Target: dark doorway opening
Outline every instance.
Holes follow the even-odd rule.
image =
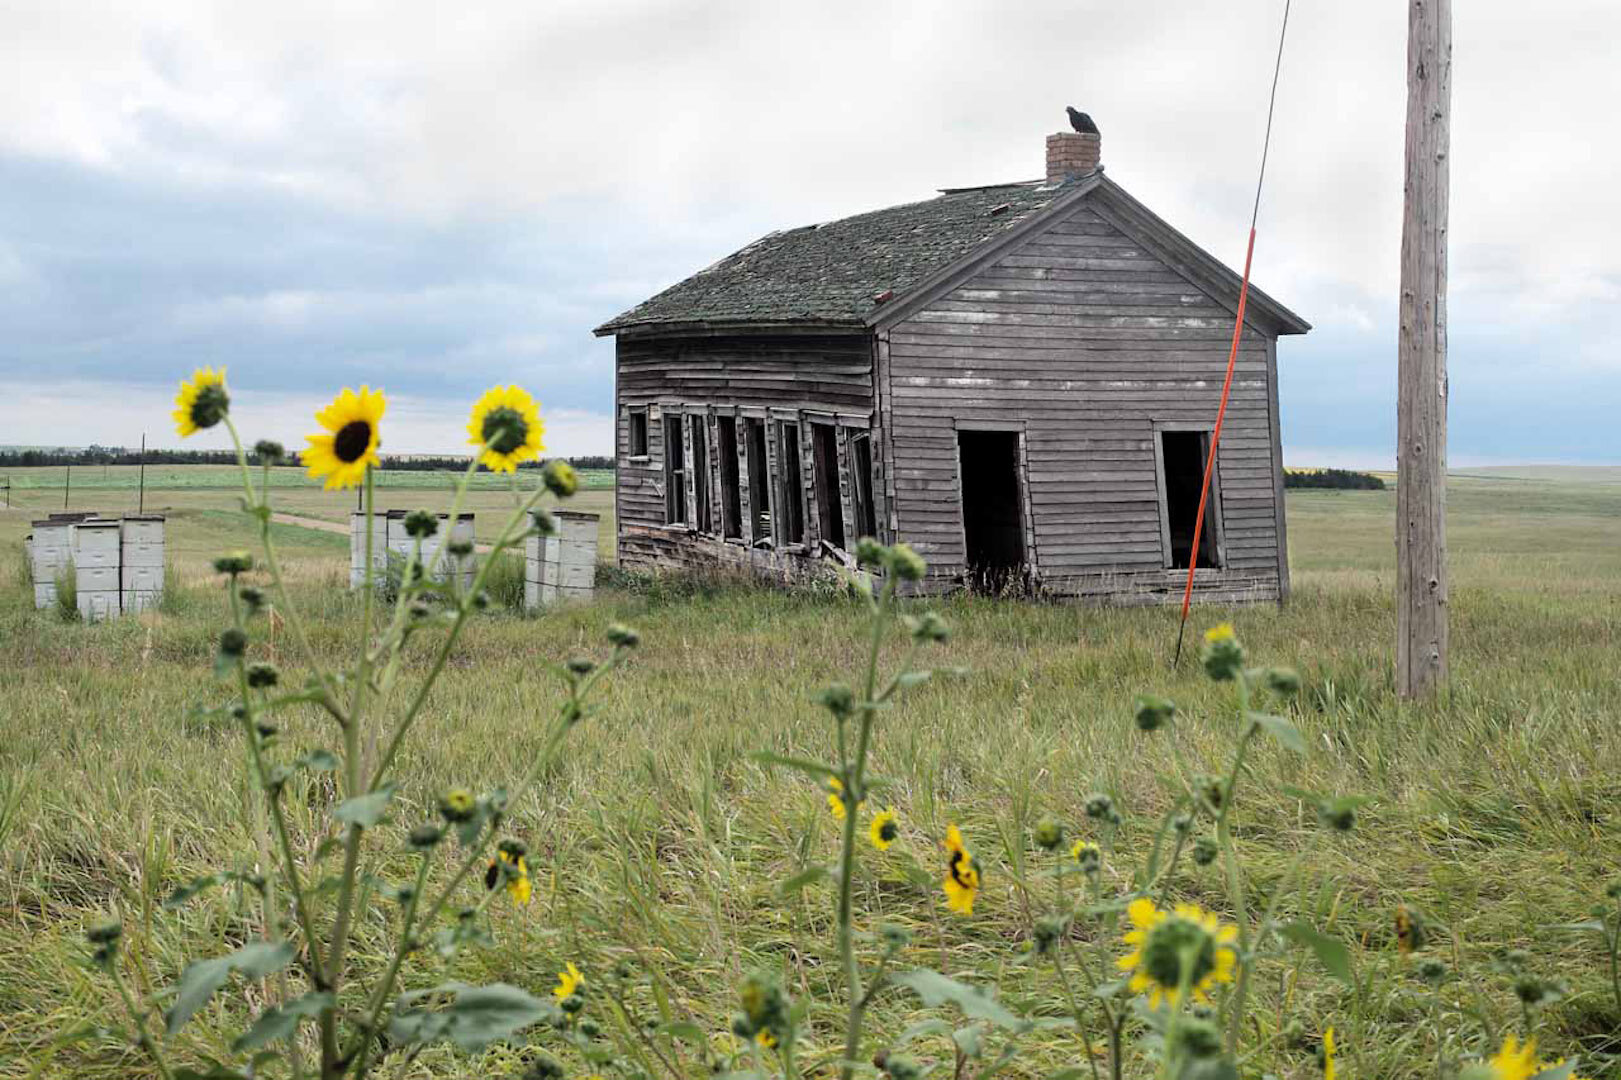
[[[720,476],[722,515],[722,535],[729,539],[741,539],[743,535],[741,519],[741,494],[739,480],[738,449],[735,418],[721,415],[717,420],[717,458]]]
[[[1208,431],[1160,431],[1165,504],[1163,508],[1168,526],[1172,569],[1187,569],[1193,548],[1193,537],[1207,456]],[[1218,567],[1215,531],[1217,497],[1213,483],[1199,543],[1199,566]]]
[[[745,445],[751,515],[750,542],[755,545],[768,544],[772,537],[772,526],[766,433],[764,421],[756,419],[745,419]]]
[[[962,485],[962,513],[966,545],[966,557],[970,588],[989,592],[1002,592],[1020,583],[1025,562],[1019,434],[1011,431],[958,431],[959,466]]]
[[[838,464],[837,431],[833,426],[822,424],[811,424],[815,475],[814,484],[820,538],[838,548],[846,547]]]

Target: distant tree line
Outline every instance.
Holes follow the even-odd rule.
[[[0,450],[0,469],[57,466],[147,465],[235,465],[235,452],[220,450],[139,449],[92,445],[84,448],[35,448]],[[466,468],[467,458],[428,456],[395,457],[384,454],[382,458],[383,469],[390,471],[420,471],[461,470]],[[612,469],[615,463],[611,457],[596,455],[571,457],[567,459],[576,469]],[[285,464],[299,465],[297,450],[289,449]],[[519,468],[539,468],[541,462],[526,462]],[[260,464],[257,456],[249,452],[249,464]]]
[[[1367,490],[1386,490],[1385,480],[1370,473],[1330,468],[1317,470],[1289,470],[1285,472],[1284,488],[1311,489]]]

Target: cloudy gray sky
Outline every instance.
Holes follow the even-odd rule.
[[[194,365],[226,363],[247,433],[298,441],[314,405],[342,384],[379,383],[391,393],[388,450],[455,449],[471,398],[493,382],[520,380],[541,398],[557,453],[603,452],[610,444],[612,349],[589,328],[764,232],[927,196],[934,188],[1034,178],[1042,171],[1043,140],[1071,101],[1099,120],[1109,175],[1231,265],[1241,261],[1281,2],[956,0],[882,4],[592,0],[580,3],[281,0],[275,3],[0,1],[0,444],[177,443],[166,418],[174,382]],[[1621,377],[1621,142],[1615,137],[1621,7],[1606,0],[1468,0],[1455,11],[1451,312],[1453,462],[1621,462],[1614,417]],[[1396,302],[1402,170],[1405,6],[1400,0],[1295,0],[1256,259],[1255,280],[1317,326],[1281,348],[1285,453],[1292,464],[1385,464],[1393,458]]]

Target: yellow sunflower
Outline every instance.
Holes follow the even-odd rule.
[[[898,815],[892,807],[875,815],[870,825],[869,832],[871,842],[878,851],[887,850],[899,835]]]
[[[229,399],[225,381],[226,368],[222,366],[216,373],[211,367],[196,368],[190,381],[182,381],[175,400],[175,407],[172,415],[180,437],[187,437],[218,424],[228,412]]]
[[[769,1030],[761,1029],[754,1037],[756,1043],[761,1047],[767,1049],[775,1048],[777,1044],[777,1039]]]
[[[585,982],[583,975],[573,962],[568,962],[564,970],[557,973],[559,981],[552,991],[554,999],[560,1003],[571,997],[581,989]]]
[[[844,787],[842,783],[837,777],[827,780],[831,791],[826,797],[830,812],[835,819],[841,822],[845,820],[847,810],[843,793]],[[859,803],[855,806],[858,812],[863,804]]]
[[[1510,1034],[1505,1037],[1501,1050],[1488,1061],[1494,1080],[1530,1080],[1539,1070],[1535,1057],[1535,1039],[1528,1040],[1522,1045],[1514,1034]]]
[[[521,462],[535,458],[545,449],[541,441],[544,428],[536,403],[527,391],[516,385],[491,387],[474,405],[467,428],[470,444],[482,448],[479,461],[493,472],[513,472]]]
[[[1229,622],[1223,622],[1207,630],[1204,635],[1204,641],[1208,644],[1216,644],[1220,642],[1234,640],[1236,635],[1233,625]]]
[[[980,875],[977,862],[964,845],[959,829],[954,823],[948,827],[947,837],[943,845],[949,853],[948,870],[942,884],[950,909],[964,915],[972,915],[975,898],[980,887]]]
[[[1331,1026],[1324,1031],[1322,1043],[1324,1058],[1323,1066],[1324,1070],[1324,1080],[1336,1080],[1335,1049],[1334,1032]]]
[[[1221,925],[1216,917],[1194,904],[1178,904],[1171,912],[1157,907],[1151,899],[1139,898],[1128,905],[1127,914],[1133,929],[1124,935],[1124,941],[1135,949],[1117,962],[1119,969],[1132,972],[1129,988],[1133,993],[1149,992],[1151,1008],[1158,1008],[1163,998],[1175,1007],[1180,999],[1184,958],[1192,965],[1186,981],[1195,1002],[1208,1003],[1208,991],[1217,982],[1232,982],[1237,956],[1233,943],[1238,935],[1235,927]]]
[[[498,850],[496,859],[492,860],[487,870],[485,880],[487,888],[495,889],[505,877],[508,892],[516,903],[526,905],[531,901],[532,887],[524,852],[505,844]]]
[[[352,487],[362,482],[368,466],[377,467],[380,442],[378,426],[386,407],[386,400],[381,390],[374,391],[364,384],[358,394],[346,387],[329,406],[316,413],[316,420],[327,430],[326,434],[307,436],[308,447],[302,455],[311,478],[326,477],[325,490]]]

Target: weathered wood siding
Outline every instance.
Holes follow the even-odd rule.
[[[796,553],[763,551],[665,524],[664,414],[673,408],[687,415],[685,461],[692,463],[692,424],[701,422],[709,437],[709,497],[717,533],[723,517],[717,415],[737,416],[738,475],[745,535],[752,517],[745,419],[766,421],[772,512],[777,499],[776,478],[782,474],[775,424],[781,420],[798,424],[800,472],[804,493],[806,552],[813,552],[820,538],[810,424],[820,422],[846,427],[867,427],[873,408],[873,362],[869,334],[836,335],[619,337],[616,343],[617,483],[618,553],[621,566],[646,569],[706,565],[750,566],[778,576],[794,576]],[[847,441],[839,438],[840,475],[828,488],[840,496],[836,512],[851,529]],[[630,415],[642,408],[648,412],[647,455],[630,456]]]
[[[1210,423],[1216,415],[1232,330],[1232,313],[1172,268],[1151,241],[1128,236],[1129,217],[1089,201],[1000,256],[941,298],[895,325],[880,340],[884,422],[895,467],[886,479],[898,537],[912,543],[945,579],[963,572],[965,555],[956,443],[957,425],[1022,426],[1028,473],[1029,556],[1044,586],[1059,593],[1150,603],[1176,592],[1186,572],[1165,569],[1155,448],[1156,424]],[[1246,328],[1218,456],[1222,568],[1198,574],[1198,588],[1205,598],[1270,599],[1280,595],[1278,458],[1268,336]]]

